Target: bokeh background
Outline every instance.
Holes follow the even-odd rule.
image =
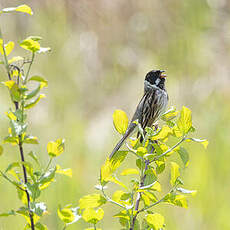
[[[171,104],[179,108],[184,105],[192,109],[194,125],[197,129],[196,137],[208,138],[210,144],[206,152],[198,143],[189,147],[190,159],[189,168],[183,172],[186,187],[198,190],[197,196],[190,199],[189,210],[163,205],[160,211],[166,218],[166,229],[175,230],[188,230],[201,229],[205,230],[230,229],[230,172],[229,168],[230,156],[230,124],[229,120],[230,108],[230,68],[230,2],[226,0],[195,0],[191,1],[175,0],[154,1],[150,0],[141,1],[121,0],[112,1],[108,0],[48,0],[32,1],[1,0],[0,8],[15,6],[25,3],[33,8],[34,13],[33,17],[21,14],[1,15],[0,25],[6,40],[19,41],[30,35],[38,35],[43,37],[42,46],[51,46],[52,52],[47,55],[38,55],[31,72],[46,77],[49,81],[49,87],[43,91],[48,97],[28,113],[31,133],[39,137],[40,143],[35,149],[44,166],[47,162],[46,143],[60,137],[66,138],[66,152],[56,161],[65,168],[70,167],[74,170],[72,179],[62,176],[57,177],[57,181],[44,192],[40,200],[46,200],[50,214],[42,220],[51,229],[61,229],[62,225],[57,216],[56,210],[58,204],[64,205],[71,203],[76,206],[80,197],[94,191],[94,186],[97,182],[101,165],[119,138],[112,125],[112,114],[115,109],[124,109],[130,118],[142,94],[144,76],[149,70],[158,68],[167,70],[168,77],[167,86]],[[0,212],[19,207],[20,203],[15,195],[15,189],[1,178],[0,195],[1,199]],[[11,106],[6,88],[0,87],[0,136],[2,141],[7,132],[8,120],[3,113]],[[116,210],[109,206],[103,221],[99,226],[103,229],[120,229],[118,222],[112,216]],[[11,162],[19,159],[17,149],[5,146],[5,151],[0,160],[0,168],[3,169]],[[22,229],[23,221],[21,217],[0,218],[0,229]],[[87,226],[81,221],[69,227],[69,229],[83,229]],[[17,47],[14,54],[29,57],[28,53]],[[6,75],[1,67],[0,81],[5,81]]]

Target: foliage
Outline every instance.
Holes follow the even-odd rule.
[[[78,219],[82,218],[86,222],[93,225],[94,229],[97,229],[96,225],[103,217],[104,212],[101,207],[107,203],[111,203],[120,208],[120,211],[114,215],[114,218],[118,218],[123,230],[151,229],[160,230],[165,228],[165,219],[163,215],[154,211],[154,207],[162,203],[166,203],[183,208],[188,208],[188,204],[187,200],[189,195],[195,195],[197,191],[185,189],[182,177],[182,169],[188,167],[189,155],[186,149],[186,142],[197,142],[202,144],[206,148],[209,141],[193,138],[191,134],[196,130],[192,125],[192,121],[191,110],[183,106],[179,112],[174,108],[169,109],[162,117],[163,125],[157,128],[146,128],[146,134],[143,142],[141,144],[139,139],[130,139],[130,142],[126,144],[128,151],[118,151],[110,160],[109,157],[101,168],[99,184],[94,187],[101,192],[84,196],[79,201],[79,206]],[[127,115],[122,110],[116,110],[113,115],[113,120],[115,128],[121,135],[125,133],[124,127],[128,128],[128,122]],[[129,184],[125,184],[117,177],[119,169],[124,163],[128,154],[132,154],[136,159],[136,166],[133,168],[126,168],[121,171],[120,176],[130,176]],[[169,190],[162,195],[162,190],[161,174],[167,173],[167,168],[170,168]],[[108,183],[114,183],[121,187],[114,192],[111,198],[106,192]],[[172,160],[172,155],[177,158],[181,159],[181,163]],[[173,141],[175,145],[170,145]]]
[[[8,80],[1,83],[8,88],[13,106],[5,113],[9,120],[9,125],[8,134],[4,139],[3,143],[9,143],[18,148],[21,159],[20,161],[11,162],[5,170],[0,170],[0,175],[14,186],[18,197],[22,201],[22,206],[5,213],[1,213],[0,217],[7,217],[13,215],[20,215],[25,218],[26,223],[24,229],[37,229],[44,230],[49,228],[40,222],[41,217],[47,214],[47,208],[45,203],[39,200],[41,194],[54,180],[57,173],[72,177],[72,173],[71,169],[61,169],[60,165],[51,166],[52,160],[60,155],[64,150],[64,139],[59,139],[48,143],[47,148],[47,159],[49,156],[48,165],[43,169],[36,154],[32,149],[27,155],[24,150],[24,145],[35,145],[39,143],[38,138],[28,133],[27,111],[34,107],[46,95],[39,93],[43,88],[48,86],[48,81],[42,77],[37,75],[31,76],[30,71],[36,55],[40,53],[44,53],[50,50],[50,48],[41,47],[40,43],[41,37],[37,36],[31,36],[19,42],[19,46],[29,52],[32,58],[29,61],[18,55],[8,60],[8,55],[13,52],[15,45],[14,41],[5,42],[0,30],[0,52],[3,60],[1,62],[6,69]],[[26,5],[2,9],[0,13],[23,12],[32,15],[33,13],[30,7]],[[67,216],[62,220],[72,222],[78,217],[73,214],[75,209],[70,209],[72,210],[68,218],[67,208],[61,209],[59,207],[58,212],[59,216]],[[29,82],[34,82],[34,88],[29,88]],[[0,146],[0,156],[3,152],[3,146]],[[21,62],[21,64],[14,64],[17,62]]]

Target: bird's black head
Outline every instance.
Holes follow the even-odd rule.
[[[160,88],[163,89],[164,89],[165,79],[166,75],[162,73],[166,72],[162,70],[153,70],[149,72],[148,72],[145,78],[145,80],[151,84],[151,85],[155,85],[155,86]]]

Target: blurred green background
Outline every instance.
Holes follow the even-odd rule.
[[[149,70],[158,68],[167,70],[167,87],[170,98],[170,105],[175,105],[179,110],[183,104],[192,109],[194,125],[197,129],[196,137],[208,138],[210,144],[206,152],[199,144],[193,144],[189,149],[191,159],[189,168],[184,171],[185,187],[198,190],[197,196],[190,199],[189,210],[163,205],[160,211],[166,218],[166,228],[171,230],[218,229],[230,229],[230,172],[229,168],[230,156],[230,124],[229,120],[230,108],[230,68],[230,2],[226,0],[195,0],[191,1],[175,0],[154,1],[150,0],[141,1],[79,0],[49,0],[31,1],[1,0],[0,7],[16,6],[24,3],[30,5],[35,13],[33,17],[21,14],[1,15],[0,24],[5,40],[19,41],[30,35],[38,35],[43,37],[42,46],[51,46],[52,52],[47,55],[37,56],[31,73],[41,75],[49,79],[49,87],[45,91],[47,98],[29,112],[29,121],[32,134],[38,136],[41,145],[34,147],[44,166],[47,162],[46,143],[60,137],[66,138],[66,151],[56,162],[66,168],[70,166],[73,170],[73,179],[57,175],[57,181],[44,192],[40,200],[46,200],[50,214],[42,219],[50,229],[62,229],[56,213],[57,206],[72,203],[76,206],[79,198],[93,191],[99,175],[99,169],[119,138],[112,125],[112,114],[115,109],[124,109],[130,118],[143,92],[143,78]],[[1,199],[0,212],[19,207],[20,203],[15,195],[15,189],[1,178],[0,195]],[[7,135],[8,120],[4,114],[11,105],[7,90],[1,86],[0,95],[0,136],[1,140]],[[104,220],[99,226],[103,229],[120,229],[119,222],[111,217],[118,210],[109,205]],[[24,219],[20,217],[0,218],[0,229],[22,229]],[[4,169],[9,163],[18,159],[19,155],[15,148],[5,145],[5,151],[0,161],[0,168]],[[87,226],[81,221],[69,227],[69,229],[83,229]],[[29,57],[22,49],[18,48],[14,54]],[[1,68],[0,81],[6,80],[5,71]]]

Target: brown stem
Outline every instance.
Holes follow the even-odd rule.
[[[34,224],[33,215],[30,211],[30,198],[29,194],[27,190],[25,190],[27,198],[27,202],[29,211],[29,215],[31,224],[31,229],[33,230],[35,229]],[[21,140],[21,136],[19,136],[19,149],[22,163],[23,162],[25,162],[24,153]],[[23,163],[22,167],[23,169],[24,180],[25,184],[26,184],[28,180],[27,179],[27,172],[25,167]]]
[[[137,211],[132,220],[132,224],[131,225],[130,230],[133,230],[134,228],[135,223],[137,216],[139,212],[138,210],[139,208],[141,197],[141,192],[138,192],[137,195],[135,207],[135,211]],[[143,187],[144,185],[145,180],[146,176],[146,174],[145,173],[148,168],[149,164],[149,160],[146,160],[145,163],[145,167],[143,171],[143,177],[141,179],[140,183],[140,187]]]

